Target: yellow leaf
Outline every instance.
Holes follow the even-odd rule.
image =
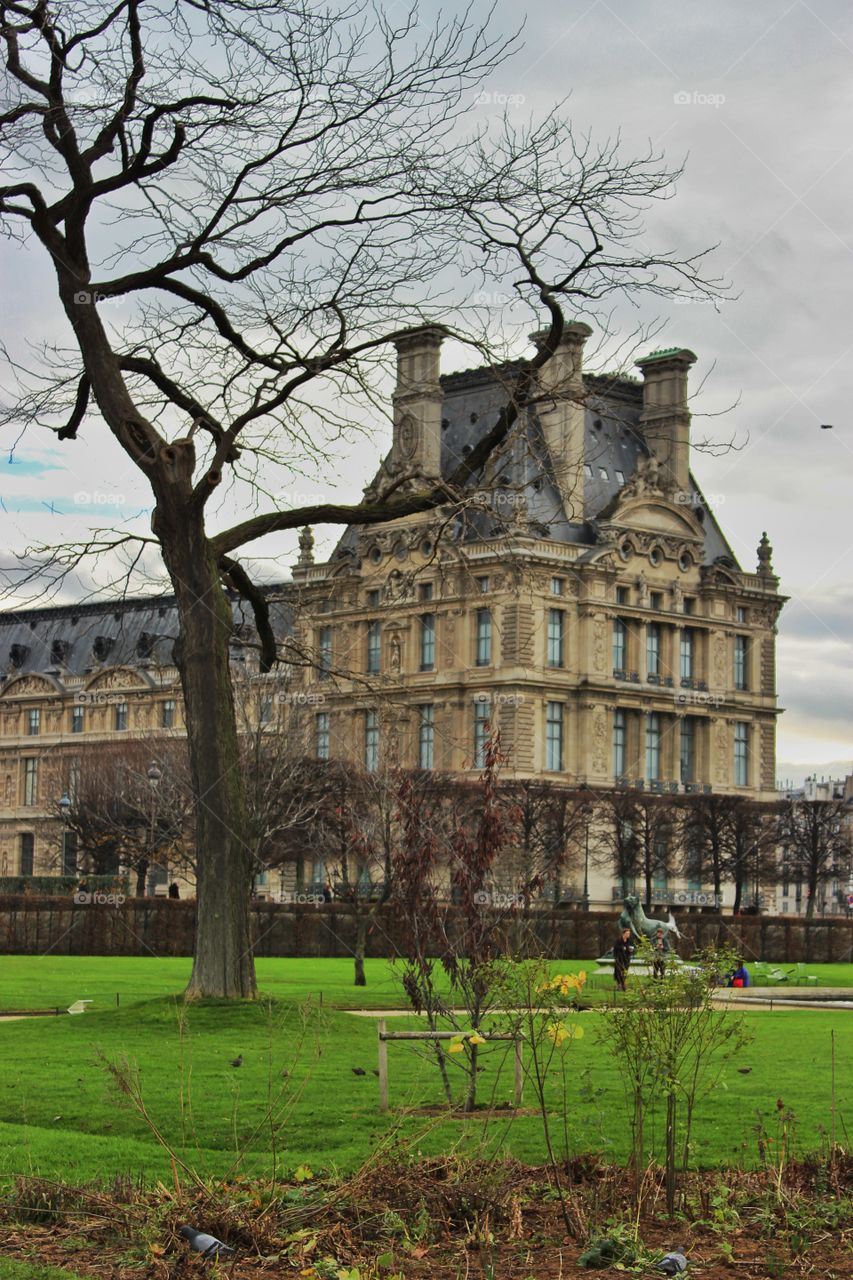
[[[459,1053],[464,1052],[464,1045],[460,1042],[452,1041],[449,1046],[448,1051],[450,1053]]]
[[[485,1038],[476,1032],[468,1037],[468,1043],[471,1045],[476,1045],[485,1044],[486,1042]]]

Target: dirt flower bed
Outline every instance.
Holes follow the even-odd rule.
[[[61,1266],[80,1275],[115,1280],[173,1280],[215,1273],[238,1280],[271,1280],[291,1276],[307,1280],[381,1280],[476,1277],[486,1280],[544,1280],[595,1275],[580,1259],[603,1244],[607,1259],[596,1273],[653,1274],[655,1261],[677,1244],[688,1256],[691,1276],[717,1280],[818,1276],[826,1280],[853,1277],[853,1160],[839,1153],[833,1161],[793,1164],[783,1171],[693,1174],[681,1188],[681,1206],[674,1221],[665,1221],[660,1177],[653,1173],[644,1178],[645,1202],[639,1221],[634,1218],[635,1184],[625,1170],[605,1166],[594,1158],[575,1160],[565,1171],[579,1237],[566,1236],[560,1207],[545,1170],[512,1162],[469,1163],[453,1159],[407,1160],[368,1166],[356,1177],[337,1183],[315,1181],[305,1168],[293,1184],[263,1184],[239,1179],[224,1185],[144,1189],[123,1182],[107,1188],[76,1188],[22,1178],[3,1197],[0,1256]],[[211,1263],[190,1252],[176,1230],[185,1221],[225,1241],[235,1249],[234,1257]]]

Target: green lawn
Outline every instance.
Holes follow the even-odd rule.
[[[92,999],[98,1011],[115,1008],[117,995],[120,1007],[164,996],[179,994],[188,980],[192,962],[187,958],[124,957],[109,958],[94,956],[66,957],[44,956],[0,956],[0,1009],[66,1008],[76,999]],[[401,1005],[400,987],[388,962],[382,959],[366,960],[367,988],[354,988],[352,963],[349,959],[273,958],[256,961],[259,988],[277,1000],[301,1000],[310,997],[337,1008],[387,1008]],[[818,975],[820,987],[853,987],[853,964],[808,965],[808,973]],[[590,961],[554,961],[554,970],[562,972],[593,971],[596,962]]]
[[[0,1258],[0,1280],[84,1280],[78,1273],[51,1266],[43,1266],[39,1264]]]
[[[78,997],[96,1002],[86,1015],[0,1023],[0,1173],[29,1172],[76,1180],[142,1173],[171,1181],[170,1159],[141,1118],[128,1107],[102,1063],[125,1058],[136,1065],[149,1115],[185,1163],[204,1176],[267,1172],[284,1170],[307,1164],[313,1169],[353,1169],[383,1142],[407,1141],[415,1151],[437,1154],[459,1145],[469,1154],[506,1150],[532,1162],[544,1159],[540,1119],[534,1115],[477,1117],[465,1121],[410,1112],[441,1099],[435,1067],[406,1043],[389,1046],[392,1116],[378,1113],[375,1023],[335,1009],[341,1003],[387,1006],[400,1001],[386,962],[369,963],[367,991],[354,992],[348,962],[333,960],[260,960],[259,984],[275,998],[253,1004],[204,1003],[186,1008],[174,997],[189,972],[187,960],[4,957],[0,962],[0,1003],[6,1007],[63,1005]],[[748,1075],[729,1068],[725,1082],[699,1113],[697,1158],[704,1164],[756,1163],[756,1113],[774,1125],[777,1096],[795,1110],[800,1148],[817,1148],[830,1124],[830,1042],[834,1029],[840,1106],[847,1134],[853,1133],[849,1081],[853,1076],[853,1020],[845,1011],[781,1011],[744,1014],[756,1038],[741,1064],[752,1068]],[[587,1034],[571,1048],[568,1123],[573,1148],[622,1157],[627,1145],[624,1098],[615,1068],[595,1040],[600,1013],[578,1014]],[[512,1075],[503,1047],[494,1047],[482,1058],[481,1099],[510,1100]],[[283,1125],[274,1145],[269,1117],[271,1107]],[[237,1071],[227,1064],[242,1052],[245,1064]],[[554,1078],[552,1104],[557,1110],[561,1097]]]

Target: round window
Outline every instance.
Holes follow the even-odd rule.
[[[679,568],[684,572],[688,572],[693,566],[693,560],[691,555],[687,552],[683,552],[679,555],[678,562]]]
[[[628,542],[623,542],[619,547],[619,553],[620,557],[623,561],[627,561],[631,558],[633,551],[632,545]]]
[[[377,546],[375,546],[370,550],[369,557],[370,561],[374,564],[378,564],[382,557],[381,549]]]
[[[663,559],[663,555],[659,547],[653,547],[649,553],[649,560],[653,567],[659,566]]]

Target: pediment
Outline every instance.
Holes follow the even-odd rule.
[[[606,518],[599,518],[599,526],[615,532],[637,531],[646,534],[657,534],[671,538],[704,541],[704,529],[688,503],[681,504],[663,495],[643,495],[620,500],[618,495],[606,513]]]
[[[85,684],[86,690],[103,689],[109,689],[113,690],[128,688],[153,687],[153,682],[147,674],[132,667],[116,667],[101,671],[92,676]]]
[[[46,695],[55,696],[63,691],[63,686],[57,681],[48,676],[32,673],[28,673],[17,677],[12,678],[5,683],[0,691],[0,697],[7,698],[14,698],[38,695]]]

